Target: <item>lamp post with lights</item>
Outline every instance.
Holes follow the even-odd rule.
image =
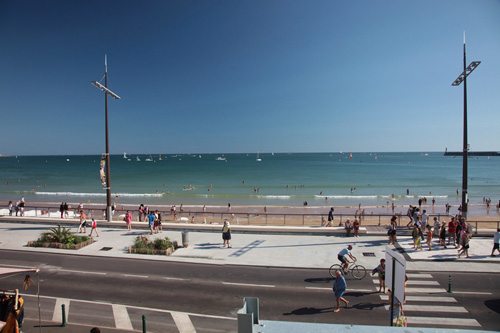
[[[464,101],[463,124],[463,155],[462,190],[462,209],[461,213],[464,218],[467,218],[468,208],[468,144],[467,115],[467,76],[482,62],[478,61],[473,61],[466,68],[466,52],[465,35],[464,33],[463,56],[463,64],[464,70],[459,76],[452,84],[452,86],[459,86],[463,81],[464,93]]]
[[[109,144],[108,123],[108,101],[107,97],[109,95],[115,99],[120,99],[120,97],[111,91],[107,87],[107,83],[108,79],[107,74],[107,60],[105,55],[105,86],[96,81],[89,82],[105,93],[105,144],[106,148],[105,159],[106,163],[105,168],[105,173],[106,181],[105,185],[107,201],[106,208],[106,217],[108,222],[112,221],[111,195],[110,172]]]

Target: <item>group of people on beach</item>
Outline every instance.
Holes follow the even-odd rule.
[[[13,216],[14,211],[15,212],[15,216],[24,216],[25,201],[23,196],[21,199],[22,200],[17,201],[14,203],[11,201],[10,200],[8,204],[9,216]]]
[[[432,226],[429,222],[429,217],[425,209],[420,213],[420,208],[410,205],[407,215],[409,217],[409,221],[407,225],[412,231],[413,246],[412,249],[419,250],[423,250],[422,243],[425,241],[430,252],[432,249],[432,241],[435,236],[439,241],[439,245],[444,248],[449,248],[446,246],[453,246],[459,250],[458,257],[459,259],[464,253],[468,259],[469,257],[468,251],[470,246],[470,241],[472,237],[472,225],[467,223],[465,219],[460,215],[453,216],[448,223],[441,223],[436,216]],[[388,234],[390,243],[396,242],[396,234],[397,218],[395,215],[391,220]]]

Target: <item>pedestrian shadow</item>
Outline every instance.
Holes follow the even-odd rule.
[[[351,291],[347,290],[345,293],[346,296],[353,297],[363,297],[368,295],[377,294],[379,293],[377,291],[369,292]]]
[[[222,243],[202,243],[200,244],[195,244],[195,248],[202,249],[210,249],[221,248]]]
[[[387,304],[385,303],[376,304],[372,303],[360,303],[352,306],[352,308],[360,310],[373,310],[377,308],[382,308]]]
[[[140,236],[145,235],[150,233],[149,229],[148,231],[133,231],[122,234],[120,235],[123,236]]]
[[[288,313],[283,313],[284,316],[299,315],[312,315],[324,313],[330,313],[334,311],[334,307],[324,308],[304,307],[302,308],[296,309]]]
[[[310,278],[304,279],[304,282],[309,283],[325,283],[329,284],[333,282],[332,281],[336,280],[335,279],[331,277],[328,277],[324,278]]]

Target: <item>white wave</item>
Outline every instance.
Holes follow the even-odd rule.
[[[35,192],[36,195],[57,196],[70,196],[91,197],[105,197],[107,193],[89,193],[69,192]],[[147,193],[114,193],[112,194],[117,195],[120,197],[162,197],[163,195],[159,193],[151,193],[153,194]]]
[[[259,195],[256,197],[264,199],[282,199],[284,200],[289,199],[292,197],[288,195]]]

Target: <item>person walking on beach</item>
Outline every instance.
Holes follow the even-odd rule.
[[[92,218],[92,228],[89,236],[92,236],[94,229],[98,238],[99,236],[97,228],[97,224],[95,220],[95,219]]]
[[[155,216],[152,211],[148,216],[148,222],[151,236],[153,233],[154,226],[155,220]]]
[[[80,210],[80,223],[78,232],[80,233],[84,232],[86,234],[87,231],[86,226],[86,215],[83,210]]]
[[[13,210],[13,205],[12,201],[9,201],[8,208],[9,212],[9,216],[12,216]]]
[[[326,227],[331,226],[333,226],[334,216],[334,209],[332,206],[328,214],[328,224],[327,222]]]
[[[335,276],[336,274],[336,278],[333,285],[333,291],[336,299],[336,303],[337,307],[334,311],[336,313],[340,311],[340,300],[341,300],[345,303],[346,307],[349,303],[343,296],[346,290],[347,286],[344,276],[342,275],[340,271],[336,271]]]
[[[127,227],[127,231],[131,231],[132,230],[131,228],[132,214],[128,211],[127,210],[124,220],[126,223]]]
[[[230,243],[231,238],[231,234],[230,223],[226,220],[224,222],[222,230],[223,246],[224,247],[227,245],[228,248],[231,248]]]
[[[428,250],[431,251],[432,249],[432,242],[433,234],[432,227],[429,225],[427,225],[427,241],[426,241],[429,248]]]
[[[447,224],[443,223],[440,230],[439,235],[440,245],[444,247],[444,248],[448,248],[446,246],[446,225]]]
[[[466,231],[464,235],[461,240],[463,245],[462,244],[462,248],[458,254],[458,258],[460,258],[461,255],[464,254],[466,255],[466,258],[470,258],[468,254],[469,244],[471,238],[470,235],[469,231]]]
[[[144,206],[145,205],[141,204],[138,209],[138,216],[139,222],[142,222],[143,218],[144,210]]]
[[[448,224],[448,246],[453,238],[453,246],[458,247],[458,245],[456,241],[456,236],[457,222],[455,221],[455,217],[452,217],[450,222]]]
[[[495,250],[497,250],[500,254],[500,249],[499,245],[500,241],[500,227],[494,234],[494,238],[493,242],[494,242],[493,248],[491,254],[492,257],[496,256],[494,254]]]

